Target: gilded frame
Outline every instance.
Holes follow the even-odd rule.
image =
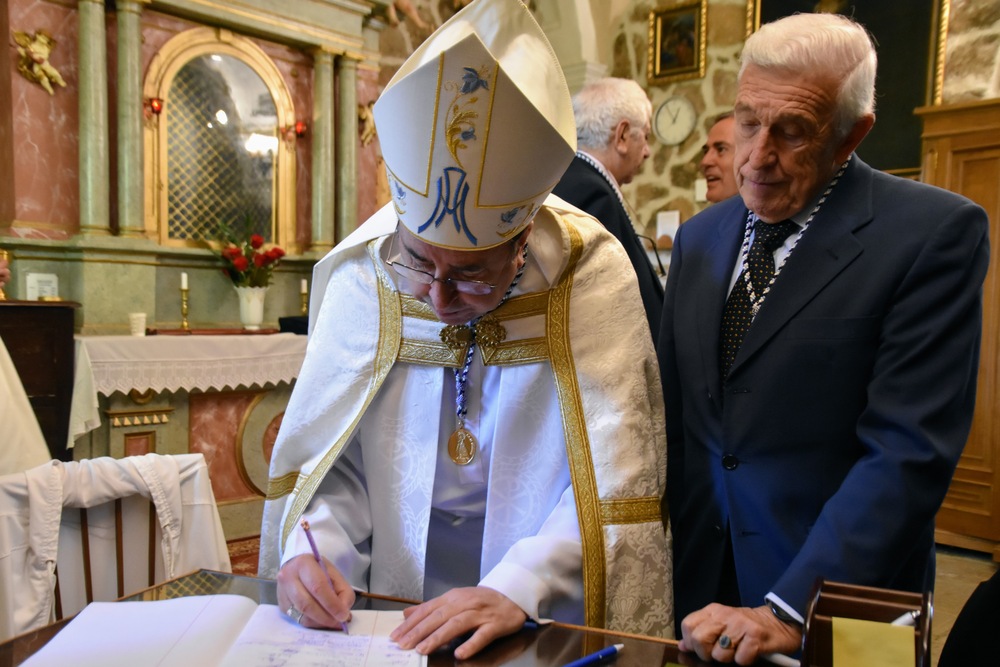
[[[168,235],[168,186],[167,153],[168,149],[167,116],[170,112],[169,87],[176,73],[194,57],[210,54],[228,55],[240,59],[260,76],[275,102],[279,127],[295,126],[295,111],[291,95],[278,68],[267,54],[254,41],[224,29],[198,27],[179,33],[165,43],[150,62],[143,85],[143,99],[159,98],[165,101],[162,114],[148,116],[144,125],[144,203],[146,236],[164,246],[204,248],[207,241],[170,239]],[[291,253],[302,252],[296,240],[296,158],[294,137],[285,136],[279,143],[275,163],[275,188],[273,202],[273,242]],[[207,243],[214,247],[218,243],[213,240]]]
[[[942,103],[947,32],[951,0],[927,0],[926,6],[915,8],[911,11],[927,11],[928,40],[902,36],[902,44],[895,46],[891,40],[899,38],[897,24],[883,35],[875,26],[876,22],[869,20],[885,14],[891,24],[899,8],[890,8],[892,3],[829,2],[831,6],[842,5],[840,12],[848,15],[857,14],[857,18],[870,29],[876,42],[881,42],[875,127],[859,151],[863,159],[877,168],[902,173],[918,169],[920,164],[919,153],[920,131],[919,120],[912,116],[912,108],[930,104],[937,105]],[[809,12],[819,3],[803,0],[746,0],[746,31],[747,37],[758,29],[763,19],[768,20],[798,12]],[[918,89],[924,93],[895,108],[891,103],[894,95]],[[911,67],[910,63],[923,63],[925,67]],[[865,148],[872,152],[865,156]]]
[[[706,65],[706,22],[707,0],[694,0],[650,12],[647,67],[647,83],[661,85],[679,81],[704,77]]]

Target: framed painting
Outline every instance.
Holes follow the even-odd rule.
[[[662,84],[703,77],[705,73],[706,24],[706,0],[694,0],[680,3],[672,7],[651,11],[649,18],[649,40],[647,64],[647,79],[650,84]]]
[[[913,109],[940,102],[943,82],[943,59],[947,17],[950,0],[910,0],[902,13],[896,3],[847,0],[747,0],[747,35],[751,34],[761,25],[795,13],[831,12],[848,16],[865,26],[874,39],[879,59],[876,83],[876,124],[857,150],[858,155],[873,168],[909,176],[919,171],[921,124]]]

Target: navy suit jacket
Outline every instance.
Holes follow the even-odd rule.
[[[727,378],[720,378],[718,356],[721,316],[742,240],[747,212],[739,197],[717,204],[681,226],[674,242],[658,348],[667,407],[669,513],[674,524],[676,618],[680,618],[714,600],[722,571],[726,531],[730,537],[743,606],[759,606],[771,591],[804,615],[815,578],[917,591],[933,587],[933,521],[969,432],[975,395],[981,325],[981,290],[988,263],[988,220],[982,208],[954,193],[877,172],[856,157],[787,260],[748,333]]]
[[[624,248],[634,268],[638,280],[640,293],[647,316],[654,345],[657,339],[662,313],[663,287],[659,277],[653,267],[627,213],[619,201],[613,188],[595,168],[576,156],[562,178],[553,191],[559,197],[595,217],[616,237]]]

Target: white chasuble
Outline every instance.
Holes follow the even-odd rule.
[[[477,346],[476,356],[495,416],[492,431],[475,435],[489,446],[487,495],[479,583],[499,589],[530,614],[628,632],[662,636],[672,635],[669,534],[660,523],[660,503],[665,481],[665,429],[656,361],[631,265],[618,243],[600,224],[553,196],[536,216],[524,276],[509,300],[492,312],[507,332],[500,344]],[[446,443],[454,408],[444,384],[464,358],[466,348],[452,349],[440,339],[441,324],[428,306],[398,292],[378,253],[396,224],[391,207],[380,211],[328,255],[314,270],[314,294],[325,291],[309,342],[307,355],[282,424],[272,460],[261,542],[260,575],[272,576],[285,558],[309,551],[297,522],[308,515],[320,548],[356,587],[384,594],[423,600],[426,549],[439,447]]]

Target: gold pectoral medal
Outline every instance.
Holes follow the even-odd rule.
[[[472,462],[478,450],[478,444],[474,435],[461,424],[451,435],[448,442],[448,452],[451,459],[455,464],[464,466]]]

